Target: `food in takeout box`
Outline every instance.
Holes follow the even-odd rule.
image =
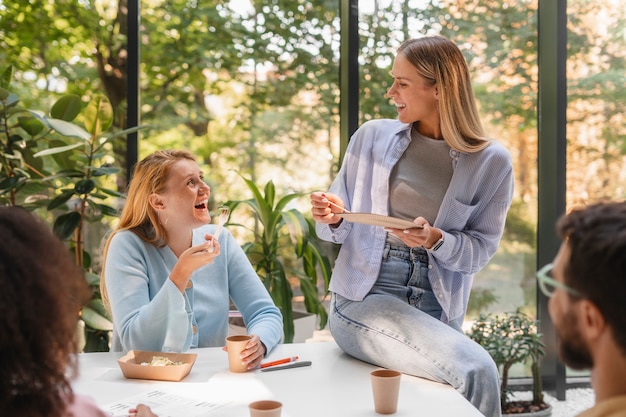
[[[141,362],[141,365],[146,366],[164,366],[179,365],[183,365],[184,363],[183,361],[179,361],[175,362],[168,358],[164,356],[153,356],[151,361],[149,362]]]
[[[118,363],[124,376],[129,379],[143,379],[173,381],[180,381],[189,374],[198,354],[173,353],[169,352],[156,352],[136,350],[132,350],[118,360]]]

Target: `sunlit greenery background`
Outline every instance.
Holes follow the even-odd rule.
[[[198,155],[212,187],[214,204],[250,196],[236,171],[262,185],[272,179],[279,194],[326,189],[335,175],[339,158],[339,0],[302,1],[298,0],[141,0],[141,123],[151,127],[140,132],[140,157],[160,148],[187,148]],[[396,47],[407,38],[439,33],[456,41],[468,60],[485,125],[490,135],[504,143],[513,155],[516,177],[516,191],[501,249],[488,267],[477,275],[468,319],[476,316],[479,311],[509,312],[520,306],[535,315],[535,239],[537,180],[536,164],[537,152],[537,0],[360,0],[360,120],[395,116],[395,110],[384,94],[392,79],[388,75]],[[125,126],[126,90],[126,0],[0,0],[0,68],[12,64],[16,69],[14,85],[26,107],[47,108],[62,93],[78,93],[86,104],[95,93],[105,93],[115,109],[115,124],[119,130]],[[626,9],[620,0],[568,0],[568,92],[567,207],[606,198],[621,199],[626,195],[626,146],[625,99]],[[119,140],[111,148],[110,162],[125,167],[125,141]],[[90,245],[97,248],[110,225],[106,223],[89,231]],[[306,197],[293,204],[307,214]],[[127,178],[121,174],[116,180],[121,191]]]

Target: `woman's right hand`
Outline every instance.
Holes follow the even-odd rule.
[[[151,411],[150,407],[147,406],[143,404],[138,404],[136,408],[132,409],[129,410],[129,417],[159,417]]]
[[[184,251],[180,256],[176,264],[170,274],[170,278],[183,294],[185,290],[193,272],[199,268],[213,262],[216,257],[220,255],[220,246],[219,241],[210,239],[200,244],[192,247]]]
[[[343,219],[335,214],[343,212],[344,202],[336,195],[326,192],[313,192],[310,196],[311,204],[312,208],[311,211],[313,219],[317,222],[333,225],[338,225]]]

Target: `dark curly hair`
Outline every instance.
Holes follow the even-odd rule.
[[[557,222],[556,230],[558,235],[569,247],[571,251],[564,273],[565,283],[583,294],[583,297],[593,302],[600,311],[611,328],[617,344],[626,355],[626,304],[624,300],[626,293],[626,202],[612,202],[610,203],[599,203],[571,211]]]
[[[18,207],[0,207],[0,409],[3,415],[26,417],[59,417],[65,415],[67,405],[74,399],[70,382],[77,374],[77,324],[80,307],[89,299],[91,294],[82,270],[75,265],[67,248],[52,232],[49,226],[26,210]]]

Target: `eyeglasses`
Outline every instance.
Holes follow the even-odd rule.
[[[549,263],[540,269],[536,274],[539,284],[540,289],[545,296],[549,298],[553,295],[554,291],[558,288],[564,290],[577,297],[581,297],[584,295],[576,290],[552,278],[551,273],[553,268],[553,264]]]

